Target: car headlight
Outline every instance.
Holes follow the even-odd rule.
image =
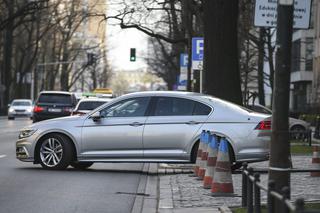
[[[31,107],[30,109],[29,107],[26,111],[29,113],[33,112],[32,111]]]
[[[15,111],[14,110],[13,108],[9,108],[9,112],[11,113]]]
[[[19,139],[30,137],[32,135],[38,130],[36,129],[24,129],[20,131],[19,135]]]

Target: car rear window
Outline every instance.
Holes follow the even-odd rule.
[[[38,100],[39,103],[48,103],[65,104],[72,104],[72,100],[71,95],[65,94],[41,94]]]
[[[105,103],[107,102],[97,101],[89,101],[87,102],[83,102],[79,103],[78,110],[92,110],[104,104]]]

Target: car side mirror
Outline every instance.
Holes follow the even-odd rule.
[[[100,113],[101,112],[97,111],[90,116],[94,122],[96,122],[100,121],[101,117]]]

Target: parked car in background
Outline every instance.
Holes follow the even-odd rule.
[[[302,139],[307,136],[306,133],[307,135],[309,130],[310,132],[310,124],[307,122],[306,121],[290,117],[289,118],[289,127],[290,135],[292,139]],[[270,115],[272,114],[272,110],[262,105],[258,104],[253,104],[255,105],[249,105],[246,107],[256,112],[262,113]]]
[[[33,122],[37,122],[40,121],[59,117],[70,116],[73,109],[76,105],[77,101],[75,96],[73,93],[61,91],[42,91],[39,95],[35,102],[35,103],[33,111]]]
[[[15,119],[17,117],[28,117],[31,119],[32,119],[33,113],[33,108],[32,101],[29,99],[14,99],[8,106],[8,119],[11,120]]]
[[[102,105],[111,101],[113,99],[107,98],[84,98],[82,99],[78,102],[71,115],[83,115],[90,112],[91,111]]]
[[[209,130],[225,138],[228,142],[231,163],[235,166],[239,165],[243,162],[253,162],[267,160],[269,155],[270,129],[271,125],[270,116],[265,114],[256,113],[241,106],[210,96],[197,93],[183,92],[141,92],[124,95],[114,99],[83,116],[72,116],[36,123],[21,130],[16,145],[16,156],[19,160],[41,164],[43,168],[54,169],[64,169],[70,165],[76,168],[87,168],[95,162],[158,162],[181,163],[195,162],[200,138],[201,130]]]

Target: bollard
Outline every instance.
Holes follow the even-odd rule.
[[[275,189],[275,182],[272,180],[270,180],[268,184],[268,193],[267,197],[268,195],[267,199],[268,209],[268,213],[274,213],[275,205],[274,207],[275,203],[275,198],[271,195],[271,191],[274,191]]]
[[[297,199],[295,203],[296,209],[296,213],[303,213],[304,211],[304,199],[300,198],[301,199]]]
[[[289,187],[285,186],[284,186],[281,191],[282,193],[282,212],[285,213],[290,213],[290,211],[285,201],[290,198],[290,191]]]
[[[315,169],[320,169],[320,146],[313,146],[313,152],[312,163],[312,167]],[[309,174],[313,177],[320,177],[320,172],[312,172]]]
[[[221,138],[219,146],[216,164],[211,190],[211,195],[214,196],[234,196],[233,181],[232,182],[231,166],[228,149],[228,143],[225,138]]]
[[[319,114],[316,118],[316,125],[314,134],[314,138],[319,139],[320,139],[320,118]]]
[[[208,153],[208,145],[211,136],[210,131],[206,131],[204,134],[203,146],[202,148],[201,159],[198,174],[198,180],[203,180],[205,175],[207,161]]]
[[[261,200],[260,189],[257,184],[258,183],[260,182],[260,177],[259,173],[255,173],[254,176],[254,207],[255,211],[253,212],[257,213],[261,213]]]
[[[253,184],[250,179],[250,175],[251,177],[253,173],[253,169],[249,167],[248,169],[247,186],[247,213],[253,213]]]
[[[203,187],[206,189],[211,189],[212,184],[213,180],[214,172],[216,165],[217,156],[218,152],[218,138],[215,134],[210,137],[210,142],[208,146],[208,150],[207,165],[204,178]]]
[[[243,166],[242,175],[242,207],[246,207],[247,205],[247,177],[246,173],[248,164],[247,163],[243,163],[242,166]]]

